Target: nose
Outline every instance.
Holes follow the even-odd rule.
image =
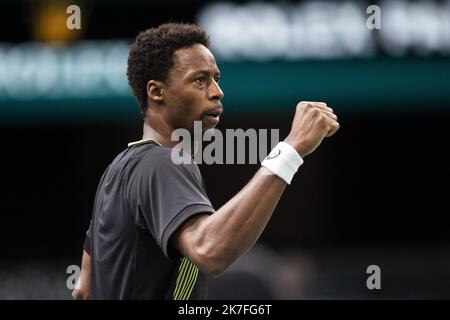
[[[217,101],[221,100],[224,95],[224,94],[220,87],[218,83],[213,79],[209,88],[209,99],[212,100],[217,100]]]

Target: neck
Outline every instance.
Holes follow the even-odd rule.
[[[171,141],[171,136],[174,129],[163,119],[161,115],[157,114],[151,114],[144,120],[143,131],[143,140],[147,140],[151,139],[163,146],[168,147],[172,147],[174,146],[179,142],[175,141]]]

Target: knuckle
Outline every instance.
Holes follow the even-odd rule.
[[[311,108],[310,111],[313,116],[320,117],[322,116],[322,114],[320,110],[316,108]]]
[[[330,124],[330,132],[335,133],[339,128],[339,123],[335,122],[334,122]]]
[[[321,110],[317,109],[316,108],[314,112],[321,122],[325,122],[326,124],[327,120],[327,117]]]
[[[307,101],[301,101],[297,106],[297,107],[302,108],[306,108],[312,106],[310,105],[312,104]]]
[[[319,126],[323,128],[328,128],[329,124],[330,126],[329,122],[323,114],[320,114],[318,119],[319,123]]]
[[[328,103],[323,102],[319,102],[319,104],[323,106],[324,107],[326,107],[324,108],[332,112],[333,111],[332,108],[331,108],[326,104]]]

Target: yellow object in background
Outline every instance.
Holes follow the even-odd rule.
[[[50,0],[46,1],[39,1],[30,7],[31,11],[31,30],[32,38],[36,41],[54,43],[64,43],[76,41],[82,38],[85,32],[87,12],[85,12],[86,6],[79,3],[81,1],[59,1]],[[67,8],[74,4],[78,5],[81,9],[81,29],[69,29],[66,23],[71,14],[67,12]]]

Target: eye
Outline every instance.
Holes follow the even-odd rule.
[[[213,79],[215,80],[218,84],[220,80],[220,76],[218,76]]]
[[[196,78],[195,80],[197,83],[201,85],[205,83],[206,82],[206,78],[203,76]]]

